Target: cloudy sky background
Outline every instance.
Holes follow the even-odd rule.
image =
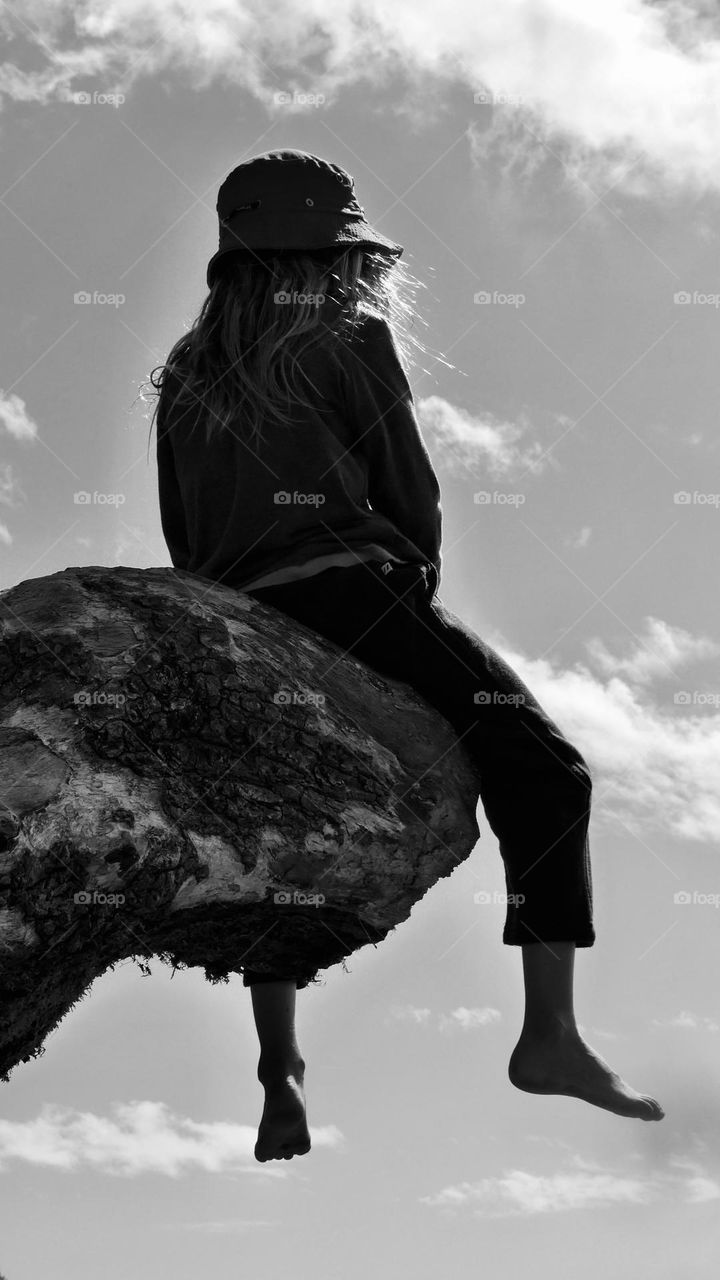
[[[142,382],[194,317],[205,295],[204,268],[216,245],[215,191],[227,172],[246,156],[283,145],[304,148],[348,168],[372,222],[400,243],[422,289],[418,333],[428,349],[411,376],[421,425],[442,485],[444,517],[442,600],[502,652],[589,760],[597,779],[591,830],[598,944],[577,954],[576,1011],[590,1042],[635,1086],[659,1096],[667,1115],[659,1126],[623,1121],[569,1099],[539,1099],[513,1091],[504,1072],[523,1015],[520,952],[501,945],[503,904],[473,902],[478,888],[499,896],[505,886],[496,841],[479,809],[481,839],[472,857],[379,949],[368,948],[297,999],[314,1153],[285,1165],[258,1166],[252,1153],[262,1101],[250,1001],[239,980],[216,990],[197,972],[146,977],[130,961],[105,977],[48,1041],[45,1055],[0,1086],[0,1270],[11,1280],[38,1276],[49,1251],[55,1280],[198,1275],[329,1276],[473,1274],[481,1258],[489,1275],[618,1277],[709,1277],[718,1253],[720,1003],[717,996],[720,806],[720,631],[716,578],[720,491],[717,402],[720,19],[713,3],[511,0],[498,7],[422,0],[278,3],[26,2],[0,5],[0,224],[2,235],[0,410],[0,589],[77,564],[169,565],[159,521],[150,402],[136,399]],[[79,290],[125,300],[77,305]]]

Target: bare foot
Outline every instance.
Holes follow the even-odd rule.
[[[576,1097],[622,1116],[658,1121],[664,1117],[664,1110],[654,1098],[636,1092],[585,1042],[576,1028],[558,1024],[540,1034],[532,1034],[524,1028],[509,1060],[508,1076],[514,1086],[524,1091],[546,1094],[560,1094]]]
[[[304,1089],[304,1062],[300,1060],[289,1064],[272,1067],[258,1067],[258,1077],[265,1090],[265,1102],[254,1152],[256,1159],[260,1162],[276,1159],[291,1159],[295,1155],[302,1155],[310,1152],[311,1142],[307,1122]]]

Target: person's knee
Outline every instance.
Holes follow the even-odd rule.
[[[576,795],[580,798],[587,799],[591,797],[593,785],[593,776],[588,763],[578,748],[564,737],[559,743],[557,739],[551,744],[549,759],[550,772],[557,789]]]
[[[563,772],[562,780],[560,784],[565,806],[569,806],[572,813],[581,814],[587,813],[591,807],[593,786],[593,777],[588,763],[578,751],[574,750],[572,760]]]

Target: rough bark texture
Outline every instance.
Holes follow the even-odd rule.
[[[248,968],[309,978],[370,942],[376,943],[403,920],[431,886],[468,856],[477,841],[477,773],[450,725],[409,686],[383,677],[321,636],[243,592],[173,569],[83,567],[20,583],[0,596],[0,1078],[39,1053],[48,1034],[101,973],[125,957],[159,957],[177,967],[202,966],[211,982]]]

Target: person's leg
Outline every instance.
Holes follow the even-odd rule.
[[[522,950],[525,997],[525,1015],[520,1037],[511,1055],[507,1072],[511,1083],[523,1091],[541,1094],[561,1094],[577,1097],[622,1116],[653,1120],[663,1119],[664,1111],[652,1096],[638,1094],[584,1041],[576,1025],[573,999],[574,943],[552,941],[523,945]]]
[[[540,1035],[550,1027],[557,1024],[568,1030],[575,1027],[574,995],[573,987],[575,947],[573,943],[565,942],[543,943],[539,942],[522,946],[525,1004],[523,1029],[532,1034]]]
[[[400,606],[406,616],[401,623],[391,601],[384,622],[369,632],[353,652],[380,671],[408,681],[451,722],[478,767],[480,797],[503,858],[508,896],[503,942],[521,946],[526,1007],[524,1024],[509,1065],[510,1081],[524,1091],[568,1094],[624,1116],[660,1120],[664,1114],[657,1101],[630,1088],[582,1039],[575,1023],[573,988],[575,946],[593,946],[592,889],[588,833],[592,780],[588,765],[505,660],[435,598],[414,590]],[[397,571],[388,576],[400,590],[413,575]],[[389,597],[392,583],[383,581]]]
[[[287,1159],[309,1152],[311,1144],[307,1123],[304,1088],[305,1065],[297,1041],[295,1027],[296,980],[292,979],[254,981],[250,983],[254,1017],[260,1045],[258,1077],[265,1091],[265,1101],[255,1149],[256,1160],[262,1162],[272,1159]]]
[[[509,664],[435,597],[431,601],[419,587],[416,567],[397,569],[385,578],[368,565],[364,574],[371,582],[355,581],[353,593],[354,626],[358,636],[352,654],[385,675],[408,682],[455,727],[458,737],[457,750],[463,747],[476,767],[479,793],[489,823],[499,842],[508,893],[503,942],[516,946],[555,938],[588,947],[596,940],[592,920],[592,891],[588,833],[592,781],[588,765]],[[336,643],[344,644],[341,623],[350,612],[343,597],[343,583],[339,580],[332,589],[333,617],[319,619],[333,627]]]
[[[258,1076],[261,1080],[282,1076],[288,1071],[305,1065],[297,1042],[295,1025],[296,983],[294,979],[268,979],[250,984],[254,1016],[260,1047],[260,1055],[258,1063]]]
[[[302,590],[270,589],[268,601],[323,634],[382,674],[408,682],[449,720],[477,766],[480,797],[503,858],[508,896],[503,942],[523,947],[523,971],[532,1022],[555,1028],[546,1010],[572,991],[574,946],[593,946],[592,895],[588,835],[591,778],[587,764],[506,661],[435,597],[429,599],[411,567],[384,574],[369,564],[357,570],[332,570],[305,584]],[[662,1110],[643,1101],[634,1109],[619,1105],[617,1077],[575,1032],[557,1037],[551,1054],[542,1055],[537,1038],[524,1029],[518,1047],[513,1082],[522,1088],[519,1065],[534,1053],[543,1066],[543,1092],[565,1092],[626,1115],[661,1118]],[[594,1074],[589,1078],[588,1057],[592,1059]]]

